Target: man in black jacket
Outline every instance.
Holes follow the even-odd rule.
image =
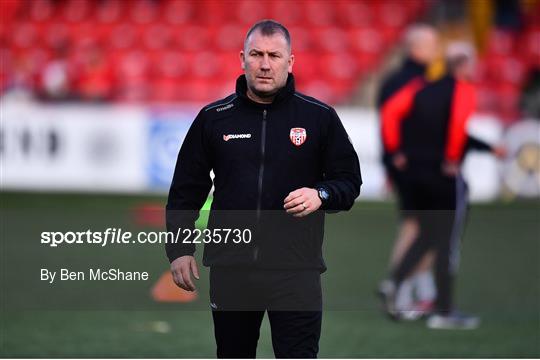
[[[359,194],[361,178],[357,155],[334,109],[318,100],[296,92],[292,72],[294,57],[292,53],[289,33],[283,25],[271,20],[262,20],[248,31],[240,58],[244,74],[238,78],[235,93],[202,109],[194,121],[180,150],[167,204],[167,229],[175,234],[180,229],[192,229],[213,182],[215,187],[208,228],[249,230],[251,236],[238,243],[213,238],[205,244],[203,264],[210,267],[210,295],[218,357],[255,357],[260,325],[265,312],[269,314],[274,352],[277,357],[316,357],[322,317],[322,301],[320,275],[325,269],[322,253],[324,211],[349,210]],[[175,243],[166,246],[175,284],[191,292],[195,287],[190,274],[199,277],[194,255],[195,245],[191,243]],[[215,177],[212,183],[210,175],[212,169]]]
[[[403,102],[392,111],[396,114],[407,113],[407,126],[398,128],[396,145],[393,149],[394,154],[401,154],[404,159],[401,174],[405,208],[418,218],[421,230],[401,260],[392,270],[391,279],[385,295],[388,314],[400,317],[391,288],[399,288],[405,279],[413,273],[420,260],[429,251],[435,251],[435,273],[437,292],[433,314],[428,318],[427,326],[436,329],[471,329],[478,326],[480,319],[456,311],[453,300],[453,285],[459,262],[459,245],[467,204],[467,188],[460,170],[463,158],[468,148],[489,149],[488,145],[468,135],[466,130],[468,121],[475,109],[476,98],[474,85],[470,82],[474,69],[473,65],[474,53],[472,46],[465,43],[452,43],[447,50],[448,75],[422,88],[411,98]],[[504,157],[504,149],[492,147],[493,154]]]
[[[435,28],[426,24],[413,24],[407,31],[404,38],[404,45],[405,59],[400,67],[383,80],[378,94],[377,103],[381,127],[382,161],[388,181],[391,185],[399,203],[400,227],[391,253],[389,267],[394,267],[399,262],[419,231],[417,219],[405,211],[403,181],[399,168],[403,166],[404,158],[402,154],[395,154],[393,150],[397,138],[396,134],[404,124],[408,114],[404,113],[396,114],[395,108],[414,96],[426,83],[426,74],[428,66],[435,60],[438,50],[438,34]],[[412,305],[412,288],[417,286],[421,301],[429,299],[434,291],[433,279],[430,272],[425,270],[429,267],[424,260],[415,278],[408,279],[403,283],[400,289],[397,302],[399,307],[409,309]],[[384,292],[385,282],[380,283],[379,293]],[[428,255],[425,260],[430,260]]]

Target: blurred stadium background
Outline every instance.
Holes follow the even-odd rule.
[[[24,285],[28,270],[44,259],[57,265],[68,257],[39,247],[36,236],[45,229],[58,231],[100,224],[104,213],[128,227],[163,228],[163,208],[177,153],[188,127],[201,106],[231,93],[240,70],[238,55],[247,29],[260,18],[274,18],[290,28],[296,61],[294,69],[298,90],[335,106],[359,154],[365,183],[361,196],[351,215],[361,219],[362,231],[337,217],[329,220],[326,249],[329,270],[325,277],[326,298],[337,308],[324,316],[321,357],[465,357],[540,357],[540,224],[540,0],[335,0],[201,1],[165,0],[1,0],[0,5],[0,126],[2,282],[1,356],[101,356],[214,357],[210,311],[180,311],[185,303],[145,305],[137,311],[90,309],[80,306],[68,311],[57,308],[12,307],[13,302],[38,301],[43,294]],[[408,24],[424,20],[437,26],[445,43],[455,40],[470,40],[478,50],[477,79],[479,105],[469,130],[487,142],[507,145],[509,157],[500,163],[487,154],[470,154],[464,166],[475,203],[465,238],[462,270],[458,288],[458,304],[484,318],[482,328],[471,333],[430,332],[420,324],[393,324],[379,313],[372,291],[383,275],[396,223],[393,200],[379,162],[380,147],[374,99],[381,78],[398,65],[404,55],[399,43]],[[145,262],[155,272],[150,285],[133,293],[152,302],[152,287],[168,266],[161,247],[115,254],[115,264],[134,268]],[[273,356],[266,322],[261,337],[260,356]],[[445,73],[442,57],[428,69],[433,80]],[[348,297],[343,290],[352,285],[359,291]],[[206,301],[203,280],[197,301]],[[55,222],[45,215],[56,214]]]

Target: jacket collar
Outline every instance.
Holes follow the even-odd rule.
[[[263,104],[255,102],[247,97],[247,83],[246,79],[244,75],[239,76],[236,82],[236,93],[238,97],[248,104],[257,107],[272,107],[279,103],[280,103],[289,98],[295,93],[295,85],[293,73],[289,73],[287,78],[286,85],[278,91],[272,103],[270,104]]]
[[[417,74],[421,75],[425,73],[426,69],[427,68],[425,64],[422,64],[416,61],[409,57],[405,59],[403,66],[403,68]]]

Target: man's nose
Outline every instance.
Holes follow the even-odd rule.
[[[261,68],[263,70],[270,70],[269,60],[269,56],[266,54],[265,54],[262,59]]]

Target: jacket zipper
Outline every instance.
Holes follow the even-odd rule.
[[[258,187],[257,210],[257,221],[259,221],[261,212],[262,204],[262,192],[264,172],[265,153],[266,133],[266,125],[267,111],[265,108],[263,111],[263,115],[261,129],[261,160],[259,169],[258,180]],[[258,248],[259,247],[255,246],[254,253],[254,260],[257,260],[258,256]]]
[[[264,171],[265,150],[266,134],[266,125],[267,109],[263,110],[263,115],[261,133],[261,160],[259,169],[258,180],[258,188],[257,211],[257,216],[259,219],[262,205],[262,191]]]

